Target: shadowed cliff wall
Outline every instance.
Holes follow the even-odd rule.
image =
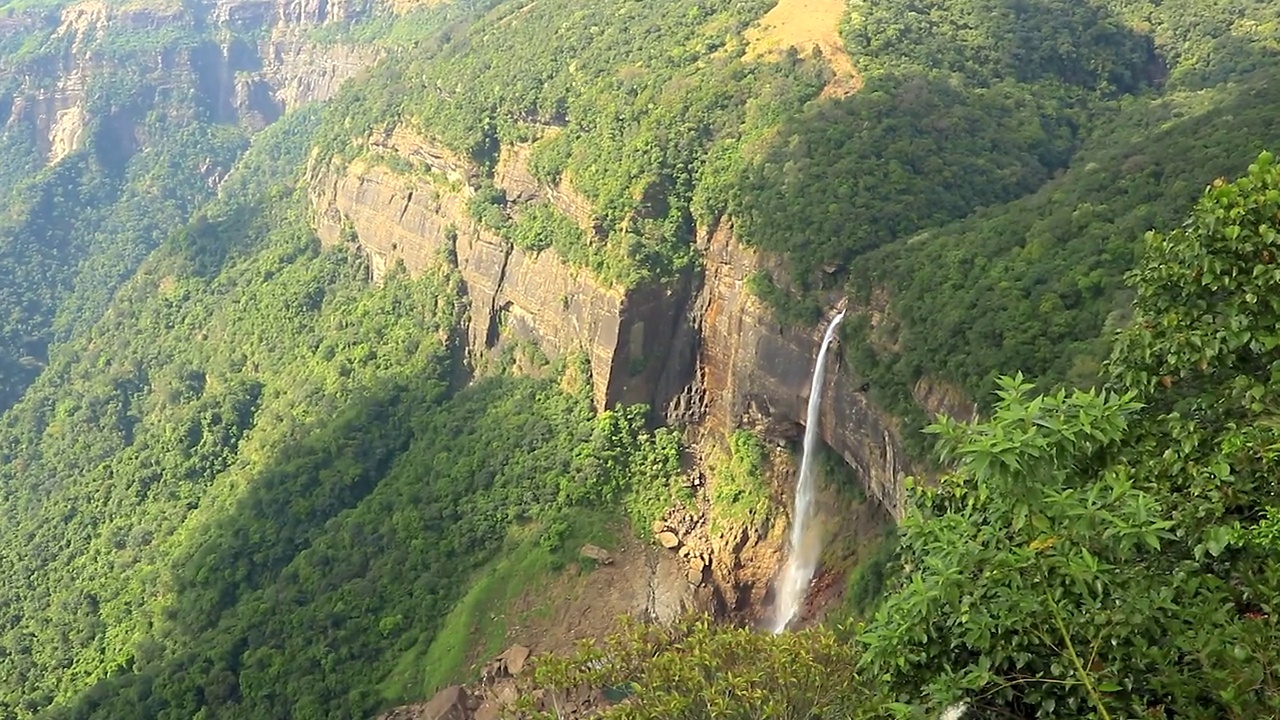
[[[728,223],[701,233],[698,242],[704,258],[703,269],[677,282],[623,291],[601,285],[588,271],[567,265],[553,251],[525,252],[471,220],[466,203],[474,192],[468,184],[479,172],[465,161],[408,131],[396,130],[370,140],[375,148],[413,161],[421,171],[400,172],[371,160],[359,160],[344,168],[323,164],[312,167],[312,198],[319,237],[327,244],[353,242],[369,259],[376,282],[398,261],[413,275],[439,262],[456,263],[465,281],[470,307],[469,352],[474,356],[492,346],[498,328],[536,342],[552,357],[583,349],[590,358],[597,406],[644,401],[668,422],[695,423],[723,432],[750,425],[777,439],[795,439],[802,434],[812,368],[824,327],[783,328],[746,288],[747,278],[767,260],[737,242]],[[832,354],[824,388],[822,438],[862,476],[867,489],[896,520],[903,514],[903,478],[915,470],[903,451],[895,420],[875,406],[837,354]],[[570,187],[540,188],[527,171],[527,154],[520,148],[506,148],[495,177],[511,198],[546,198],[584,225],[590,221],[590,206]]]

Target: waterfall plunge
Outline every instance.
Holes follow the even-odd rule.
[[[807,536],[809,522],[812,517],[815,486],[815,456],[819,437],[820,409],[827,352],[837,328],[846,313],[842,310],[832,320],[826,330],[815,363],[808,402],[802,459],[797,481],[788,548],[788,557],[777,585],[775,611],[775,634],[784,631],[798,612],[805,598],[822,550],[815,539]]]

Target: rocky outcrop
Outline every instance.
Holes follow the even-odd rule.
[[[611,553],[604,549],[594,544],[585,544],[580,550],[579,555],[584,558],[591,560],[602,565],[608,565],[613,563],[614,559]]]
[[[260,77],[270,89],[272,97],[282,110],[289,110],[311,102],[320,102],[332,98],[344,83],[375,63],[381,55],[376,49],[352,44],[317,45],[299,37],[282,34],[272,39],[262,53],[263,67]]]
[[[345,169],[315,168],[312,173],[312,202],[317,211],[316,230],[323,243],[336,244],[346,240],[345,229],[351,227],[357,247],[368,259],[376,282],[397,262],[413,274],[421,273],[447,258],[460,269],[470,304],[468,336],[470,353],[474,358],[496,345],[502,335],[535,341],[552,357],[583,351],[590,360],[597,407],[620,403],[651,402],[674,339],[669,331],[672,309],[682,304],[681,287],[648,286],[625,292],[601,284],[586,270],[570,266],[551,251],[537,253],[521,250],[471,219],[466,204],[475,192],[465,183],[478,171],[468,162],[402,129],[372,140],[375,147],[410,161],[418,170],[413,173],[398,172],[372,161],[357,161]]]
[[[369,260],[376,281],[397,261],[416,274],[447,260],[460,269],[470,301],[469,346],[474,357],[508,334],[536,341],[552,356],[584,349],[590,359],[597,405],[647,402],[669,422],[704,425],[723,434],[745,424],[780,440],[801,436],[812,367],[823,328],[783,328],[747,289],[747,278],[767,261],[737,242],[728,223],[700,236],[705,271],[682,282],[623,291],[602,285],[585,271],[568,265],[553,252],[527,253],[474,222],[466,210],[478,168],[416,134],[401,128],[369,140],[376,153],[393,154],[416,169],[412,172],[397,171],[370,158],[343,168],[312,168],[312,195],[320,238],[329,245],[351,240]],[[856,469],[870,494],[895,518],[902,516],[902,478],[913,470],[902,450],[896,423],[869,400],[862,381],[833,354],[824,387],[822,439]],[[505,148],[495,174],[496,180],[517,202],[548,200],[593,231],[590,205],[565,182],[554,188],[542,187],[528,172],[525,149]],[[923,397],[932,405],[941,391],[929,390]]]
[[[107,13],[105,2],[83,2],[62,10],[59,23],[52,33],[52,42],[61,43],[67,48],[59,57],[43,59],[33,71],[24,74],[22,85],[10,102],[11,108],[6,122],[10,125],[26,122],[37,128],[37,147],[49,163],[56,162],[78,146],[86,127],[86,91],[88,70],[85,56],[93,42],[102,34]],[[40,22],[34,21],[23,31],[39,33]]]
[[[810,388],[812,369],[826,322],[810,328],[787,328],[780,325],[765,306],[747,290],[747,279],[766,264],[765,258],[739,244],[727,223],[704,235],[700,242],[706,268],[701,289],[689,313],[701,341],[697,348],[696,373],[688,391],[670,411],[727,430],[742,426],[756,427],[774,438],[795,439],[802,434]],[[901,448],[901,441],[893,419],[874,405],[865,393],[862,380],[839,360],[840,353],[831,353],[822,394],[822,439],[856,469],[868,491],[895,519],[901,517],[903,506],[902,479],[913,470]]]
[[[378,720],[498,720],[505,718],[555,717],[559,720],[583,720],[598,715],[600,711],[612,705],[601,689],[582,685],[572,688],[548,691],[526,680],[507,678],[493,682],[488,679],[469,686],[451,686],[438,691],[430,701],[396,708],[378,717]]]
[[[370,2],[363,0],[218,0],[206,3],[147,2],[113,5],[97,0],[84,0],[65,7],[53,26],[39,12],[16,16],[0,21],[0,35],[50,33],[49,47],[58,49],[20,66],[0,70],[23,78],[18,90],[11,98],[0,98],[0,122],[11,127],[21,123],[29,127],[46,162],[55,163],[81,145],[93,120],[88,94],[97,77],[111,70],[119,61],[107,47],[123,33],[187,32],[203,41],[158,48],[153,55],[138,54],[138,69],[148,86],[130,88],[138,96],[128,102],[113,97],[113,112],[133,113],[141,118],[156,100],[190,97],[194,104],[177,112],[183,122],[198,108],[218,122],[240,124],[252,130],[263,128],[284,112],[307,103],[330,99],[344,82],[375,62],[380,54],[372,48],[340,43],[319,44],[310,39],[311,30],[326,23],[347,21],[370,11]],[[136,118],[111,118],[116,130],[137,122]],[[145,139],[127,145],[145,145]]]

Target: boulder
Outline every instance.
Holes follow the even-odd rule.
[[[673,532],[665,531],[657,534],[657,540],[665,549],[676,549],[680,544],[680,540]]]
[[[668,526],[665,521],[658,520],[653,522],[652,526],[653,532],[656,535],[660,534],[668,530]]]
[[[505,707],[510,706],[515,704],[519,698],[519,691],[514,682],[507,680],[495,687],[492,693],[492,697],[500,706]]]
[[[687,573],[687,579],[690,584],[696,586],[702,585],[703,577],[703,572],[700,570],[689,569]]]
[[[504,652],[500,657],[504,664],[507,672],[513,676],[519,675],[524,669],[531,652],[529,648],[521,645],[513,645]]]
[[[474,720],[500,720],[502,716],[502,711],[501,707],[496,701],[490,700],[486,700],[477,709],[474,715]]]
[[[486,663],[481,670],[481,676],[482,682],[491,682],[502,677],[506,674],[505,664],[500,656]]]
[[[595,561],[603,565],[611,564],[614,560],[612,554],[608,551],[595,545],[587,544],[580,549],[580,555]]]
[[[689,567],[691,573],[698,573],[700,577],[706,565],[706,564],[702,557],[698,556],[694,556],[689,559]]]
[[[467,693],[463,687],[455,685],[441,690],[426,704],[421,720],[467,720]]]

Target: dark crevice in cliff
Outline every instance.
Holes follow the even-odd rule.
[[[667,351],[653,391],[653,407],[656,419],[670,424],[687,425],[701,421],[705,413],[701,398],[700,365],[698,359],[702,351],[702,328],[705,311],[704,292],[704,278],[702,273],[694,272],[689,274],[666,303],[674,320],[663,343]]]
[[[397,218],[397,224],[403,224],[404,218],[408,211],[414,199],[414,190],[410,189],[407,194],[405,201]]]
[[[500,302],[514,246],[508,244],[503,248],[502,262],[497,276],[497,280],[488,312],[488,325],[486,333],[485,344],[487,348],[493,348],[499,339],[501,314],[504,307],[509,307],[510,303],[504,305]]]

